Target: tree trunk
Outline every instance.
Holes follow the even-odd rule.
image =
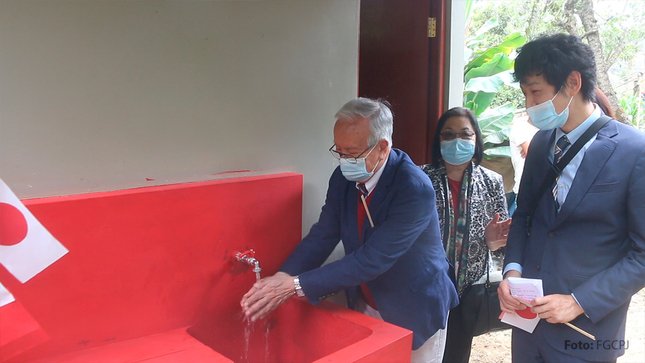
[[[578,0],[575,8],[576,14],[580,17],[585,33],[582,37],[587,39],[589,45],[595,54],[597,70],[597,80],[598,86],[606,95],[610,101],[610,105],[615,111],[617,119],[624,122],[626,119],[624,111],[619,106],[616,94],[609,80],[608,73],[608,67],[604,57],[603,48],[598,29],[597,22],[594,13],[592,0]]]
[[[575,10],[576,0],[567,0],[564,6],[564,11],[563,18],[561,26],[563,26],[569,34],[573,35],[578,36],[578,34],[575,16]]]

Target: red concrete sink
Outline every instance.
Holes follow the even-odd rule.
[[[304,301],[292,299],[279,308],[267,318],[253,323],[248,323],[243,320],[241,312],[233,315],[213,317],[210,321],[202,322],[188,329],[189,334],[234,362],[360,362],[409,362],[410,356],[412,333],[407,330],[341,307],[332,303],[323,303],[315,307]]]
[[[328,303],[314,306],[294,298],[264,321],[256,322],[249,336],[249,350],[245,352],[245,328],[239,301],[256,279],[249,267],[232,260],[233,252],[253,248],[262,265],[264,275],[274,274],[301,239],[302,176],[294,173],[279,174],[150,187],[29,200],[24,203],[43,224],[71,252],[24,284],[0,267],[0,282],[15,296],[16,301],[0,308],[0,363],[45,362],[111,363],[130,362],[267,362],[287,363],[308,362],[388,362],[409,361],[412,335],[409,331]]]

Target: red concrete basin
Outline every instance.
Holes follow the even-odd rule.
[[[51,362],[61,363],[184,362],[275,362],[279,363],[318,362],[409,362],[412,332],[329,303],[316,306],[294,298],[265,321],[257,322],[250,336],[248,353],[244,353],[245,328],[239,302],[256,279],[250,267],[232,259],[234,252],[253,248],[266,276],[274,274],[301,239],[302,176],[294,173],[278,174],[168,185],[27,200],[25,204],[35,216],[70,252],[26,283],[21,283],[6,269],[0,267],[0,281],[15,297],[16,301],[0,307],[0,363]]]
[[[217,316],[209,321],[202,322],[188,329],[189,334],[234,362],[293,362],[409,362],[412,336],[410,331],[341,307],[332,303],[323,303],[315,307],[304,301],[292,299],[279,308],[267,318],[253,323],[245,322],[241,313]]]

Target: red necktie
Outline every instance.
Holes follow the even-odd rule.
[[[361,199],[361,195],[365,196],[365,204],[369,205],[373,193],[369,194],[363,183],[357,183],[357,188],[359,191],[358,195],[357,208],[357,216],[358,236],[360,241],[363,242],[362,233],[364,224],[366,220],[367,215],[363,204]],[[366,283],[361,283],[360,287],[363,297],[367,304],[371,306],[372,308],[377,309],[376,301],[373,296]]]

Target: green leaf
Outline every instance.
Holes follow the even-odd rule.
[[[526,37],[519,32],[515,32],[508,35],[504,40],[498,47],[504,50],[505,54],[509,55],[513,51],[526,43]]]
[[[495,93],[475,92],[467,92],[465,96],[464,104],[466,108],[468,108],[477,116],[483,112],[490,104],[495,97]]]
[[[468,63],[465,68],[466,73],[473,68],[479,67],[486,63],[495,57],[498,53],[502,53],[508,56],[513,51],[522,45],[526,43],[526,38],[522,35],[517,32],[511,34],[504,39],[504,41],[497,46],[488,49],[479,54],[480,55],[475,54],[475,58]]]
[[[505,85],[515,86],[512,71],[514,62],[509,55],[526,42],[526,38],[519,33],[513,33],[507,36],[499,45],[468,55],[470,60],[464,69],[464,106],[472,110],[478,118],[484,144],[484,149],[487,156],[495,156],[510,157],[510,150],[508,146],[508,136],[513,118],[514,107],[510,104],[504,105],[494,109],[489,109],[492,102]],[[469,36],[466,42],[469,51],[484,38],[489,30],[498,25],[497,19],[489,19],[477,32],[474,36]]]
[[[466,22],[468,22],[470,17],[472,6],[475,0],[466,0],[465,7],[465,16]]]
[[[498,53],[489,61],[485,63],[478,67],[472,68],[464,75],[465,82],[473,78],[488,76],[494,75],[502,72],[506,72],[512,70],[514,62],[506,55],[502,53]]]
[[[501,144],[508,140],[509,140],[508,135],[510,129],[509,128],[505,128],[494,132],[489,133],[485,138],[482,134],[483,141],[484,143],[489,144]]]
[[[503,78],[497,74],[496,75],[485,77],[478,77],[469,79],[464,88],[464,92],[474,92],[497,93],[503,87],[505,83]]]
[[[498,107],[489,109],[481,116],[480,121],[481,123],[483,119],[491,118],[495,118],[500,117],[507,116],[510,114],[512,120],[512,116],[515,111],[515,107],[511,104],[507,103],[503,105]]]
[[[511,84],[513,80],[510,70],[488,77],[479,77],[469,80],[465,87],[464,94],[464,106],[470,109],[478,116],[489,107],[498,92],[503,88],[505,84]]]
[[[478,121],[482,135],[483,143],[500,144],[508,140],[511,126],[514,116],[514,107],[510,104],[506,104],[492,109],[487,109],[479,116]]]

